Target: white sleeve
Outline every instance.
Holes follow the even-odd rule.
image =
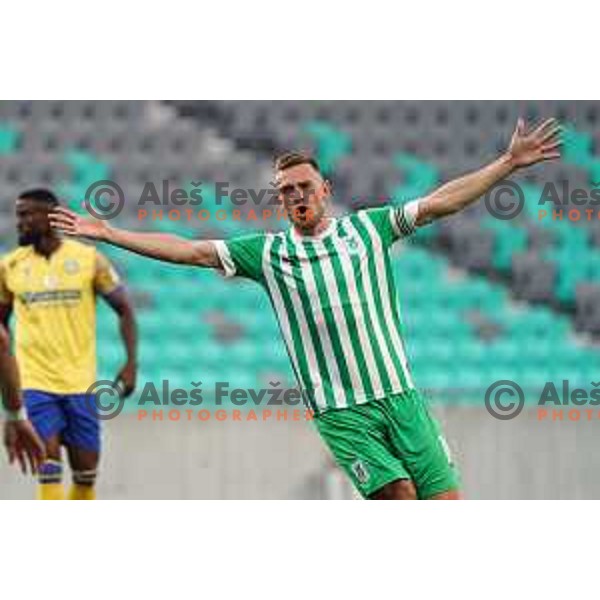
[[[400,238],[411,235],[416,229],[416,219],[418,214],[420,199],[416,199],[408,202],[401,207],[395,208],[390,211],[390,216],[393,230],[397,237]]]
[[[235,276],[237,271],[235,264],[232,258],[226,243],[221,240],[214,240],[214,244],[222,266],[221,273],[227,278]]]

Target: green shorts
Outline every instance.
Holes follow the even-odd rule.
[[[415,486],[418,498],[425,499],[446,491],[460,489],[459,476],[438,423],[429,413],[426,400],[417,390],[413,389],[404,393],[343,409],[331,409],[320,415],[316,415],[314,421],[320,434],[332,452],[338,464],[348,475],[363,497],[368,497],[390,482],[401,479],[410,479]]]

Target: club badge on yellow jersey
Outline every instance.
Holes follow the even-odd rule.
[[[93,247],[71,240],[64,240],[59,248],[48,258],[36,253],[32,246],[19,247],[0,261],[0,303],[13,303],[16,328],[15,347],[23,388],[63,394],[84,393],[96,378],[96,340],[95,303],[97,294],[110,294],[120,285],[119,277],[106,258]]]

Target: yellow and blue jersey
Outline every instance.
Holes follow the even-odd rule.
[[[0,303],[13,303],[16,324],[15,349],[23,389],[41,390],[55,394],[78,394],[86,392],[96,379],[96,318],[95,303],[97,294],[109,294],[119,287],[120,279],[108,260],[93,247],[71,240],[63,240],[59,248],[48,258],[35,252],[33,246],[19,247],[0,261]]]

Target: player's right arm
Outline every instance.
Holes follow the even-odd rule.
[[[17,462],[24,474],[27,470],[27,464],[33,474],[39,467],[43,463],[45,456],[44,445],[26,416],[22,403],[19,387],[19,378],[16,362],[10,353],[10,343],[9,336],[4,326],[0,325],[0,387],[2,395],[2,402],[5,412],[4,435],[4,444],[8,455],[9,463]]]
[[[19,387],[17,369],[13,358],[10,353],[10,339],[7,331],[3,325],[0,325],[0,388],[2,392],[2,403],[4,408],[7,412],[16,413],[22,409]]]
[[[179,264],[193,265],[203,267],[222,268],[221,263],[215,242],[208,240],[190,241],[172,234],[134,232],[110,226],[106,221],[85,218],[63,207],[59,207],[50,217],[51,225],[69,236],[77,236],[102,241],[157,260]]]
[[[22,471],[26,472],[28,463],[32,473],[44,462],[45,453],[44,445],[27,418],[23,405],[20,389],[19,375],[16,362],[10,351],[10,337],[6,327],[12,308],[12,296],[6,284],[4,266],[0,264],[0,393],[5,414],[4,431],[4,444],[7,451],[10,465],[16,461],[20,466]]]

